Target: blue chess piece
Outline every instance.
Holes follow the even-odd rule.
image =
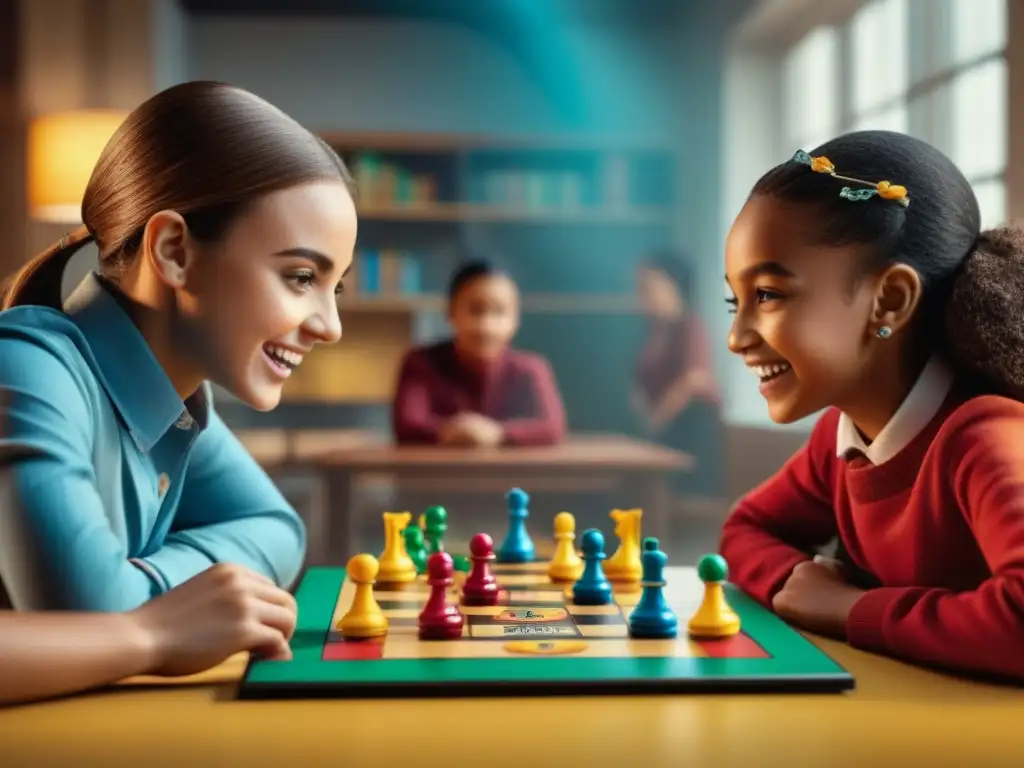
[[[663,589],[665,584],[663,571],[667,564],[667,556],[659,548],[659,541],[653,537],[646,537],[642,543],[642,595],[629,617],[630,636],[635,638],[656,639],[676,638],[678,630],[678,619],[664,598]]]
[[[506,537],[497,554],[497,562],[504,563],[516,563],[533,562],[535,555],[535,548],[526,528],[526,520],[528,513],[529,495],[520,488],[513,488],[506,495],[510,526]]]
[[[601,561],[607,557],[604,550],[605,542],[602,533],[596,529],[588,529],[582,534],[581,541],[582,558],[584,562],[584,569],[582,575],[573,587],[573,599],[575,604],[582,605],[605,605],[613,601],[613,590],[610,582],[604,574]]]

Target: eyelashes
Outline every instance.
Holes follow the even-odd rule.
[[[782,300],[785,296],[779,292],[769,289],[756,289],[755,294],[758,306],[764,304],[770,301],[775,301]],[[738,299],[735,297],[729,297],[724,300],[729,307],[728,314],[736,314],[738,306]]]

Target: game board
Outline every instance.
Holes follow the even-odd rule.
[[[823,652],[773,614],[728,584],[728,601],[742,621],[742,632],[729,638],[699,641],[688,637],[684,623],[701,601],[703,586],[693,568],[667,568],[664,595],[681,620],[679,636],[670,640],[631,639],[625,619],[641,593],[638,586],[618,586],[612,606],[573,606],[570,587],[548,580],[545,561],[494,565],[493,570],[502,588],[498,606],[461,608],[466,618],[461,640],[423,641],[417,637],[417,618],[429,591],[422,575],[409,585],[378,587],[374,593],[390,624],[387,636],[355,641],[341,637],[334,628],[352,600],[353,588],[342,567],[309,569],[297,590],[298,626],[293,643],[294,659],[286,661],[251,660],[239,690],[240,698],[434,696],[760,691],[769,692],[837,692],[853,688],[853,677]],[[450,595],[456,601],[463,574],[458,574]]]

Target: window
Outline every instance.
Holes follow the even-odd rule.
[[[1008,25],[1006,0],[952,0],[951,27],[952,35],[949,63],[954,66],[964,64],[1004,49],[1007,39]]]
[[[840,122],[840,103],[837,86],[839,70],[839,39],[837,30],[832,27],[820,27],[813,30],[796,45],[786,58],[784,80],[786,109],[785,114],[785,152],[792,152],[799,148],[809,151],[838,134]]]
[[[1000,178],[980,182],[976,182],[972,185],[980,208],[982,227],[987,229],[1001,225],[1006,220],[1005,201],[1005,182]]]
[[[874,0],[861,8],[850,23],[848,33],[850,50],[852,85],[852,112],[857,121],[868,115],[882,112],[904,97],[908,83],[907,45],[908,39],[908,0]]]
[[[950,154],[954,161],[968,177],[985,177],[1002,173],[1007,160],[1007,67],[1005,59],[997,58],[968,69],[953,79],[949,85],[949,105],[951,116]]]

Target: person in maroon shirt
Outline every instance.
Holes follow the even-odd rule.
[[[784,618],[812,632],[844,638],[855,647],[961,673],[1024,682],[1024,296],[1024,231],[1010,228],[982,231],[979,204],[968,180],[942,152],[915,138],[885,130],[848,133],[774,167],[758,181],[730,230],[726,244],[725,272],[734,319],[727,343],[755,375],[772,420],[789,424],[823,411],[807,444],[776,474],[737,502],[724,525],[720,548],[736,585]]]
[[[566,415],[553,371],[544,356],[510,348],[520,320],[518,287],[508,275],[484,260],[469,262],[455,273],[449,289],[449,319],[454,335],[449,339],[410,351],[401,364],[393,405],[392,423],[397,444],[429,444],[453,446],[550,445],[563,441],[566,431]]]
[[[679,473],[674,482],[677,492],[715,498],[723,495],[725,471],[724,424],[721,414],[722,399],[714,377],[708,334],[698,315],[692,309],[692,272],[682,257],[672,253],[656,253],[643,261],[639,269],[637,284],[640,304],[648,319],[647,333],[636,364],[632,404],[644,433],[661,443],[689,454],[696,459],[696,469]]]

